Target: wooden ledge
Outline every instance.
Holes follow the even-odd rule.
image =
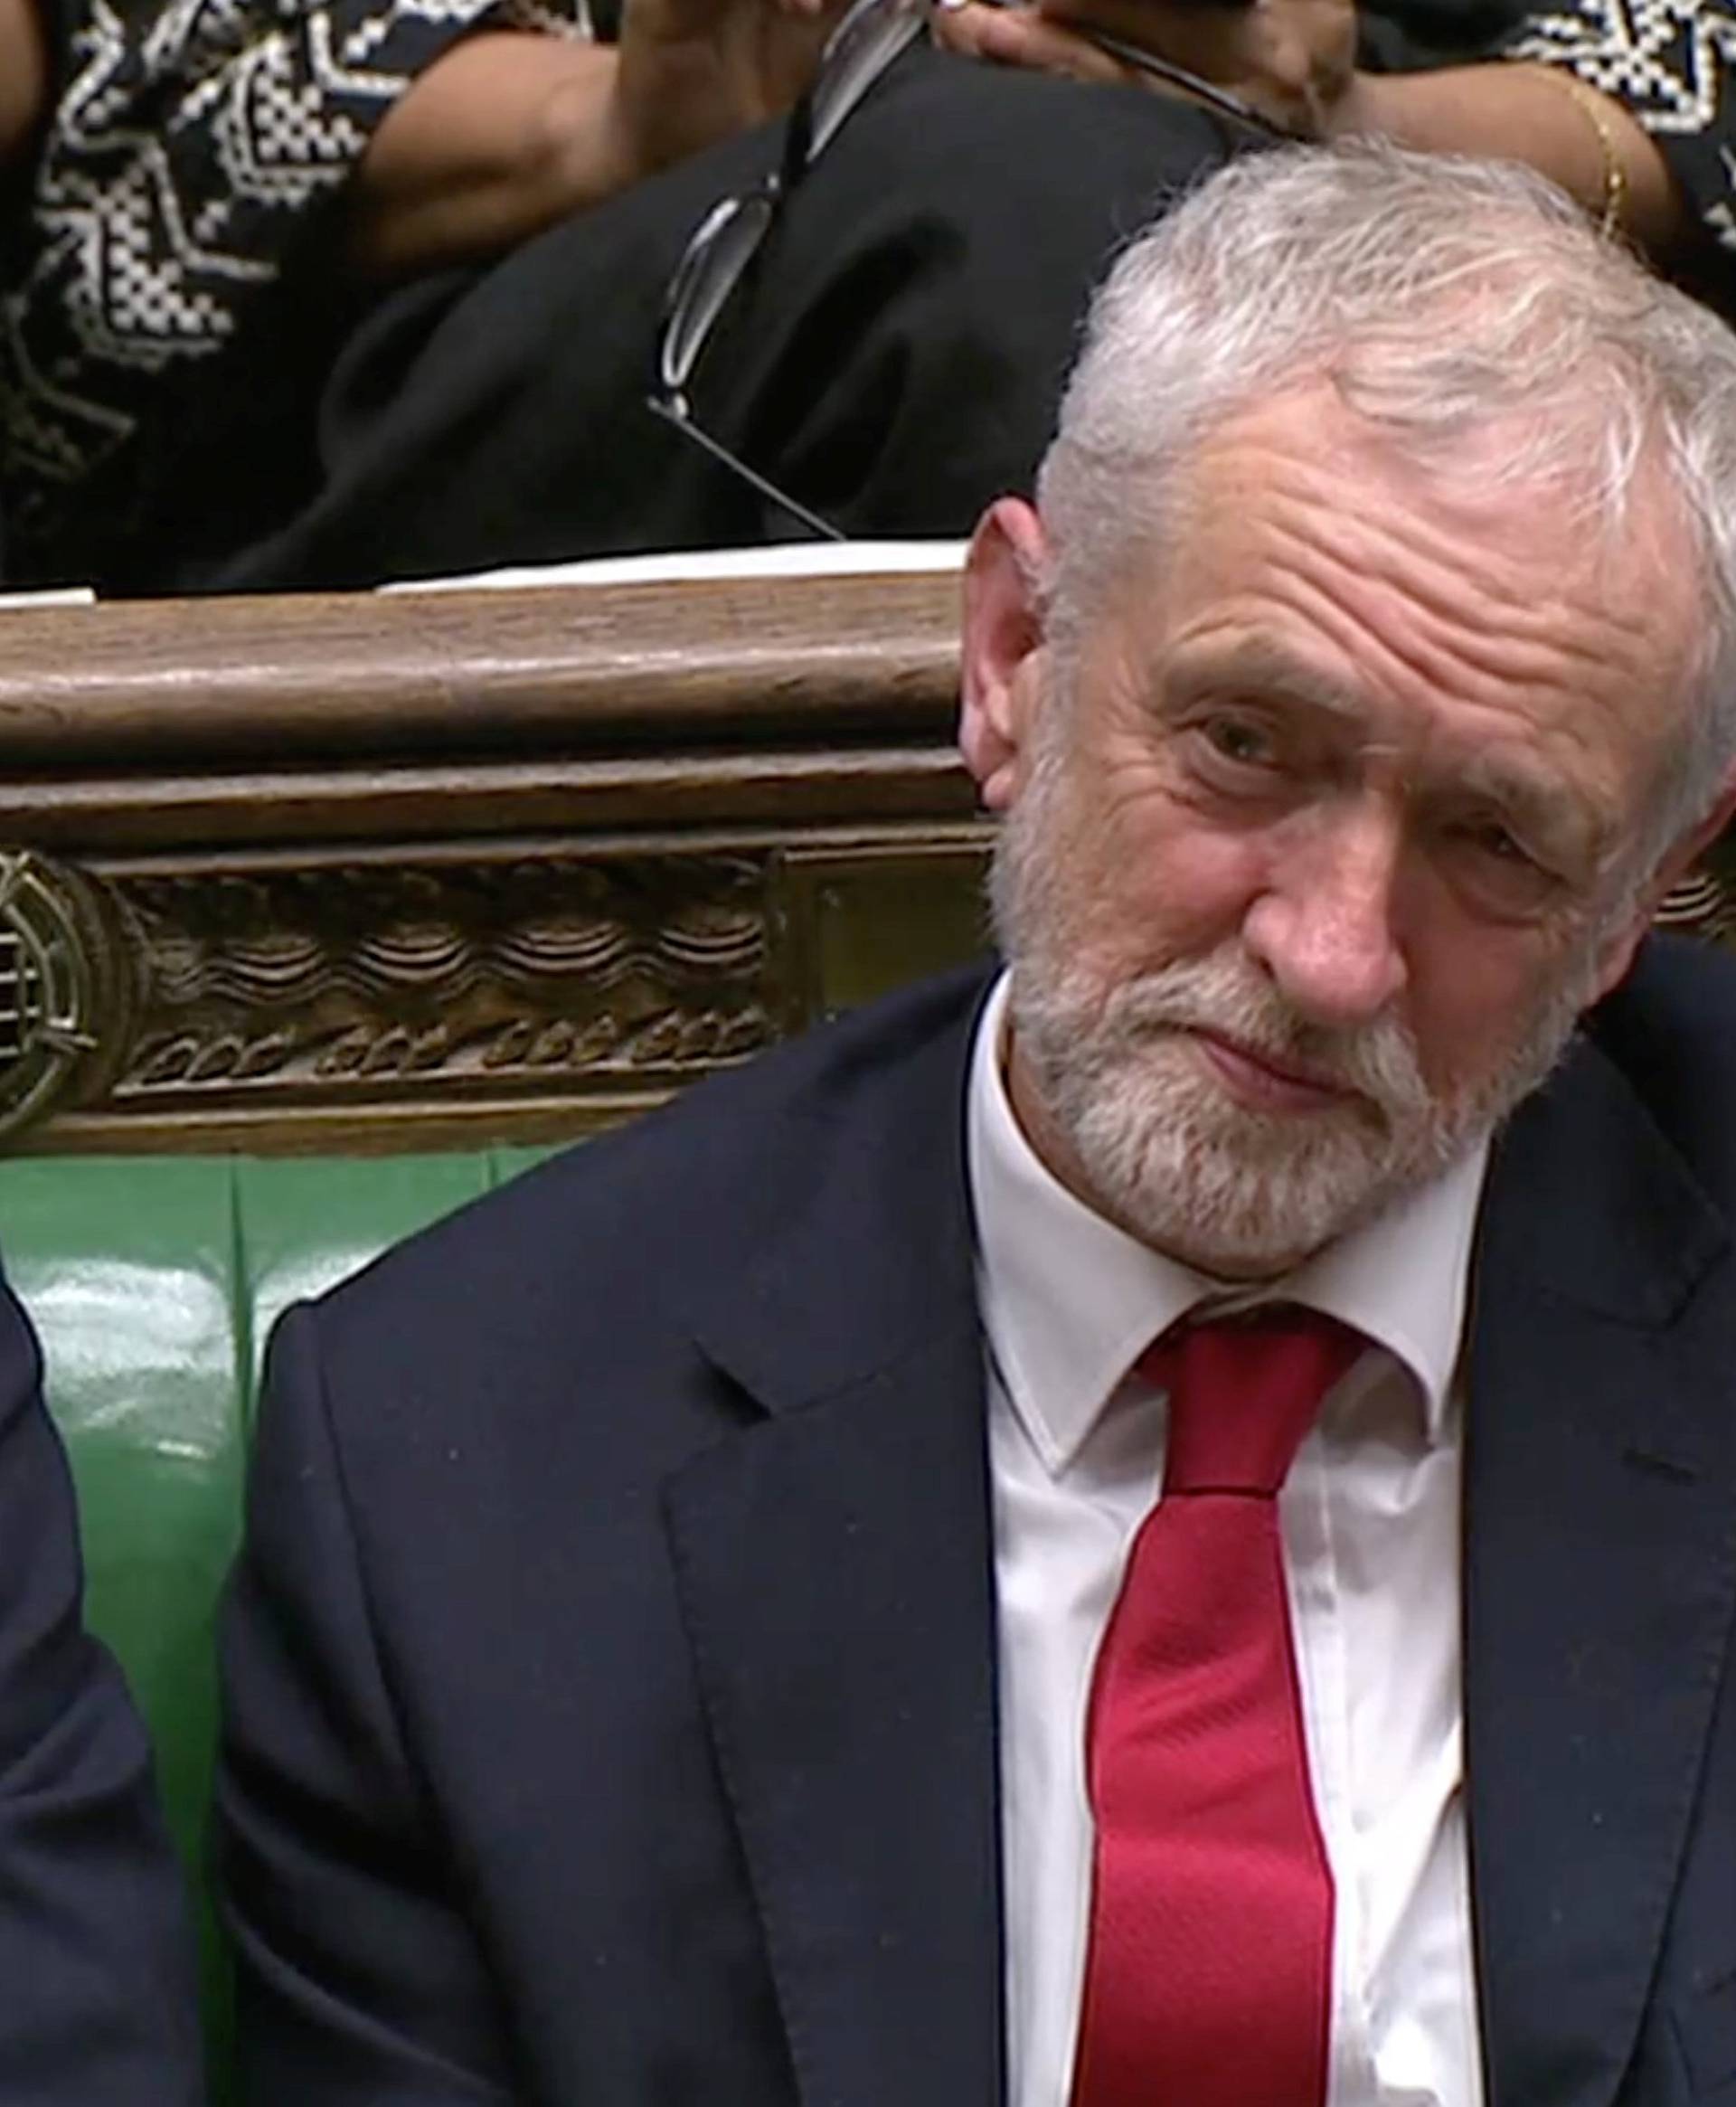
[[[901,574],[413,593],[105,603],[92,607],[0,611],[0,759],[6,771],[182,763],[319,759],[327,765],[541,751],[667,749],[694,742],[733,747],[947,733],[956,696],[958,579],[952,575]]]
[[[400,1148],[580,1132],[620,1117],[850,1002],[980,946],[983,823],[955,752],[957,577],[903,574],[111,605],[0,612],[0,959],[24,976],[27,1048],[0,1047],[0,1119],[13,1077],[11,1147],[34,1149]]]

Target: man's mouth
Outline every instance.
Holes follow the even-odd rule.
[[[1361,1093],[1335,1076],[1280,1057],[1208,1028],[1195,1027],[1192,1035],[1204,1059],[1238,1101],[1252,1110],[1296,1114],[1341,1109],[1359,1100]]]

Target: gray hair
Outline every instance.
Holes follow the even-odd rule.
[[[1074,645],[1091,600],[1141,541],[1161,540],[1180,465],[1212,427],[1279,389],[1316,377],[1422,462],[1450,460],[1470,434],[1497,422],[1519,433],[1498,472],[1515,487],[1570,488],[1605,533],[1618,532],[1638,477],[1661,468],[1701,559],[1708,620],[1694,663],[1689,730],[1656,789],[1643,846],[1646,866],[1712,803],[1736,758],[1736,338],[1711,313],[1655,276],[1627,249],[1599,235],[1561,191],[1518,165],[1414,154],[1373,141],[1248,156],[1212,175],[1127,248],[1097,296],[1037,491],[1054,559],[1042,589],[1059,649]]]

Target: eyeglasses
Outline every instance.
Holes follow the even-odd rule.
[[[646,405],[683,435],[819,538],[844,541],[841,531],[749,465],[694,420],[688,394],[693,376],[719,318],[769,233],[779,211],[866,92],[924,27],[932,0],[854,0],[825,44],[812,85],[790,112],[779,163],[751,189],[724,197],[708,212],[688,241],[665,293],[657,343],[656,377]],[[1118,37],[1074,23],[1074,31],[1124,64],[1160,80],[1269,138],[1292,142],[1297,137],[1234,94]]]
[[[1129,68],[1156,79],[1274,142],[1288,144],[1307,144],[1307,137],[1278,123],[1238,95],[1154,52],[1111,33],[1074,20],[1066,24],[1071,32]]]
[[[823,48],[814,81],[789,115],[780,162],[753,189],[722,199],[703,218],[686,246],[665,296],[657,347],[656,383],[646,402],[653,411],[820,538],[843,541],[844,534],[743,461],[694,420],[686,394],[694,369],[724,307],[763,244],[783,204],[871,87],[923,29],[929,0],[854,0]]]

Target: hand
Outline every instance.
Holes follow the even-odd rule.
[[[612,195],[722,137],[777,115],[795,100],[810,77],[841,0],[627,0],[618,48],[527,31],[484,31],[458,42],[416,80],[382,122],[351,183],[348,203],[350,261],[364,275],[380,279],[502,253],[547,226]]]
[[[611,120],[627,181],[656,171],[724,137],[769,120],[788,109],[807,85],[844,0],[625,0]]]
[[[938,41],[967,54],[1089,80],[1132,82],[1165,91],[1163,83],[1098,48],[1089,37],[1096,30],[1140,47],[1234,93],[1284,128],[1300,137],[1326,137],[1344,128],[1344,114],[1355,85],[1355,0],[1039,0],[1032,6],[1002,7],[965,0],[965,5],[938,9],[933,22]]]
[[[42,14],[33,0],[0,0],[0,172],[24,162],[49,113],[50,66]]]

